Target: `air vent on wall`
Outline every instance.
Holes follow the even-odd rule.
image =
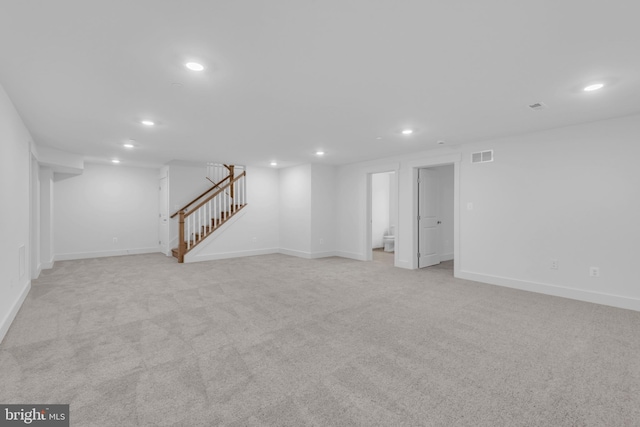
[[[535,111],[543,110],[548,108],[548,106],[542,102],[536,102],[538,103],[528,104],[529,108]]]
[[[487,150],[487,151],[472,153],[471,162],[473,163],[477,163],[492,162],[493,160],[493,150]]]

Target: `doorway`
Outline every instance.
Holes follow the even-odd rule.
[[[158,208],[159,212],[158,219],[158,231],[160,251],[170,256],[169,239],[169,226],[168,219],[169,215],[168,208],[168,197],[167,176],[165,176],[160,178],[159,183],[159,196],[158,200],[159,204]]]
[[[455,180],[453,164],[420,168],[417,169],[417,210],[416,214],[417,264],[418,268],[437,266],[453,270],[454,252],[454,190]]]
[[[397,237],[398,205],[398,185],[397,174],[395,170],[384,170],[367,173],[367,223],[365,255],[366,260],[385,263],[394,266],[396,258],[395,246]]]
[[[390,171],[371,174],[371,218],[370,225],[371,241],[369,246],[372,252],[372,260],[385,263],[390,265],[394,265],[395,251],[395,232],[397,219],[393,201],[397,198],[395,190],[395,172]]]
[[[31,152],[30,163],[30,234],[29,255],[30,279],[36,279],[39,277],[41,265],[40,256],[40,192],[39,169],[39,163],[35,156]],[[20,259],[20,266],[21,272],[26,262],[24,253],[22,248],[19,255]]]

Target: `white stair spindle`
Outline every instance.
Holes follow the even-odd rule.
[[[190,240],[191,226],[190,228],[191,217],[187,217],[187,221],[186,219],[187,225],[187,231],[185,236],[187,245],[187,249],[191,248],[190,247]]]

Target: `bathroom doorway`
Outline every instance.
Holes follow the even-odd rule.
[[[368,248],[370,255],[369,259],[378,262],[395,265],[395,246],[396,240],[397,208],[397,177],[394,171],[370,173],[370,192],[369,196],[370,206],[370,220]]]

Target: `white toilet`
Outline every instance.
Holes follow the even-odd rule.
[[[395,226],[391,225],[393,226],[390,226],[388,234],[384,235],[383,238],[384,251],[387,252],[394,252],[395,236]]]

